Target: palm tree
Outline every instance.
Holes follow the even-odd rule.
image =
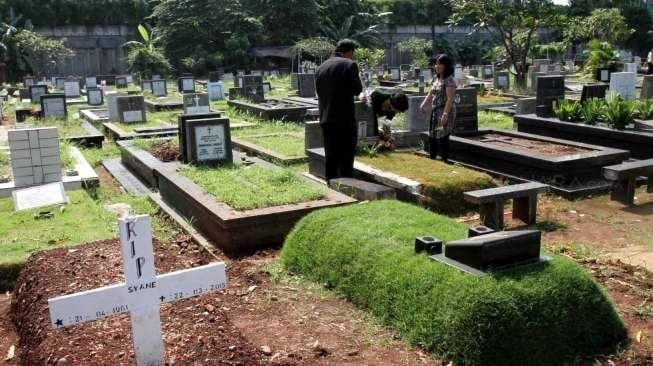
[[[380,43],[380,33],[378,29],[381,25],[385,24],[388,16],[393,12],[378,13],[380,14],[364,13],[359,13],[355,15],[351,15],[344,19],[343,24],[336,25],[333,20],[328,17],[325,19],[325,23],[321,27],[321,31],[324,36],[334,41],[337,41],[346,38],[354,40],[364,46],[373,46]],[[366,27],[365,24],[372,24]]]
[[[123,44],[122,47],[130,49],[127,56],[127,62],[129,70],[137,76],[141,80],[149,79],[154,74],[159,73],[166,74],[170,72],[172,68],[162,51],[156,45],[158,38],[153,30],[149,30],[141,23],[138,27],[138,31],[142,41],[130,41]]]

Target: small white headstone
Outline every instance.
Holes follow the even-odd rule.
[[[80,91],[79,82],[75,81],[69,82],[68,81],[64,83],[64,93],[66,97],[79,97],[80,95]]]
[[[94,88],[98,86],[97,83],[97,77],[86,77],[85,82],[86,88]]]
[[[12,193],[15,209],[17,211],[28,210],[43,207],[67,203],[68,199],[65,193],[65,189],[62,182],[59,182],[12,191]]]
[[[226,156],[225,131],[224,125],[220,125],[216,126],[201,126],[195,127],[195,136],[197,156],[197,161],[201,162],[205,161],[225,159]]]
[[[609,90],[619,93],[622,98],[626,100],[634,100],[636,97],[636,74],[631,72],[619,72],[610,74],[610,85]]]

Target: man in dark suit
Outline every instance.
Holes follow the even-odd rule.
[[[354,97],[362,93],[362,85],[357,64],[353,60],[353,54],[357,44],[351,40],[345,39],[338,42],[333,56],[323,63],[317,70],[316,83],[316,89],[319,101],[320,124],[323,130],[326,161],[326,180],[342,177],[352,177],[354,160],[357,142],[357,131],[355,117]]]

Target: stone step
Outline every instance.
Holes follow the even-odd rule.
[[[339,192],[347,195],[361,201],[367,201],[387,199],[396,199],[396,193],[394,189],[379,184],[368,182],[353,178],[339,178],[337,179],[333,179],[329,181],[329,187]]]
[[[121,185],[129,193],[138,196],[147,196],[151,193],[148,188],[122,164],[120,159],[109,159],[102,162],[103,165],[107,170]]]

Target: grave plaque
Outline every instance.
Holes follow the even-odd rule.
[[[210,101],[215,101],[224,100],[225,98],[224,83],[221,81],[211,81],[207,83],[207,89]]]
[[[538,77],[536,100],[537,106],[545,106],[552,109],[554,102],[565,99],[564,76],[554,76],[551,75]]]
[[[48,94],[41,96],[41,109],[43,117],[46,118],[50,117],[62,119],[67,119],[67,109],[65,95],[63,94]]]
[[[56,77],[55,80],[54,84],[56,89],[60,90],[64,90],[65,86],[66,78],[58,77]]]
[[[130,317],[135,361],[138,366],[161,366],[165,365],[160,319],[160,305],[166,303],[226,289],[225,265],[221,262],[156,276],[149,216],[133,216],[119,219],[118,224],[125,282],[83,292],[47,299],[51,323],[54,328],[66,327],[100,319],[129,311]]]
[[[146,122],[146,115],[145,104],[143,96],[121,96],[116,99],[117,106],[119,119],[118,122],[125,123],[141,123]]]
[[[56,127],[50,127],[48,128],[37,128],[31,129],[9,130],[8,135],[11,158],[11,164],[15,186],[20,187],[56,182],[61,181],[61,167],[59,146],[58,131]]]
[[[212,111],[210,109],[208,93],[189,93],[183,95],[184,113],[187,115],[193,115],[210,113]]]
[[[240,81],[243,96],[256,102],[265,102],[265,94],[263,88],[263,84],[262,76],[252,75],[245,75],[240,77],[241,81]]]
[[[453,133],[466,132],[474,132],[478,130],[478,116],[477,93],[476,87],[468,87],[466,88],[458,88],[456,91],[455,104],[456,112],[454,129]]]
[[[122,76],[115,78],[115,84],[116,88],[127,88],[128,86],[127,78]]]
[[[184,156],[184,148],[188,153],[190,150],[189,139],[186,133],[187,133],[186,125],[188,121],[200,119],[217,119],[221,117],[220,113],[214,112],[198,115],[178,115],[178,131],[179,145],[181,150],[182,156],[182,161],[187,164],[189,163],[188,157],[190,156],[187,152]]]
[[[97,77],[86,77],[85,80],[85,85],[87,89],[90,88],[94,88],[98,86],[97,79]]]
[[[596,71],[596,80],[603,82],[610,82],[611,76],[612,71],[611,68],[599,67]]]
[[[492,79],[493,77],[494,71],[494,67],[491,65],[487,65],[483,67],[483,78],[486,79]]]
[[[636,96],[636,74],[632,72],[613,72],[610,77],[610,90],[618,93],[623,99],[628,100],[635,100]]]
[[[167,84],[166,80],[160,79],[158,80],[152,80],[151,82],[152,94],[156,97],[165,97],[168,95],[167,90]]]
[[[182,77],[178,79],[178,91],[181,93],[194,93],[195,91],[195,82],[193,77]]]
[[[495,74],[494,83],[494,87],[495,89],[504,90],[509,90],[510,86],[510,83],[509,72],[503,71],[502,72],[498,72]]]
[[[634,63],[625,63],[624,66],[624,72],[628,72],[637,73],[637,64],[633,62]]]
[[[426,113],[422,113],[420,110],[420,105],[424,100],[426,96],[408,96],[409,105],[408,109],[405,113],[406,127],[407,130],[413,132],[421,132],[429,130],[429,125],[432,108],[431,102],[426,109]]]
[[[608,88],[608,84],[588,84],[583,86],[581,96],[581,102],[588,100],[593,98],[604,99]]]
[[[29,88],[29,95],[31,103],[40,103],[41,96],[46,95],[48,91],[48,89],[46,85],[31,85]]]
[[[16,211],[28,210],[43,207],[67,203],[68,199],[65,193],[65,189],[62,182],[58,182],[22,189],[12,191],[12,196],[14,203],[14,207]]]
[[[233,160],[231,146],[231,140],[229,123],[229,119],[225,118],[211,118],[207,119],[195,119],[187,120],[184,126],[187,139],[185,146],[185,150],[182,154],[185,162],[208,165],[214,165],[227,163],[231,164]]]
[[[152,86],[152,81],[150,80],[145,80],[141,82],[141,90],[144,94],[146,92],[153,93]]]
[[[375,126],[376,117],[375,116],[372,108],[365,103],[359,102],[355,102],[355,110],[356,124],[358,132],[358,137],[361,138],[373,137],[378,135],[378,126]]]
[[[644,75],[640,97],[640,99],[649,99],[653,98],[653,75]]]
[[[108,118],[110,122],[120,122],[121,118],[118,111],[117,100],[118,97],[128,96],[128,94],[123,92],[112,92],[110,93],[106,93],[105,97],[106,97],[108,113]]]
[[[316,85],[315,87],[316,78],[315,80],[316,74],[298,74],[298,91],[299,97],[306,98],[314,98],[316,95]]]
[[[116,84],[116,79],[115,75],[98,75],[97,78],[97,82],[104,86],[115,86]]]
[[[393,67],[394,68],[390,68],[390,72],[391,80],[396,81],[400,81],[401,79],[401,71],[399,68]]]
[[[80,86],[78,81],[66,81],[64,84],[64,93],[66,97],[71,98],[79,97],[81,95],[80,90]]]
[[[96,106],[102,105],[104,102],[104,98],[102,89],[95,87],[90,87],[92,88],[87,88],[87,104],[91,105]]]

